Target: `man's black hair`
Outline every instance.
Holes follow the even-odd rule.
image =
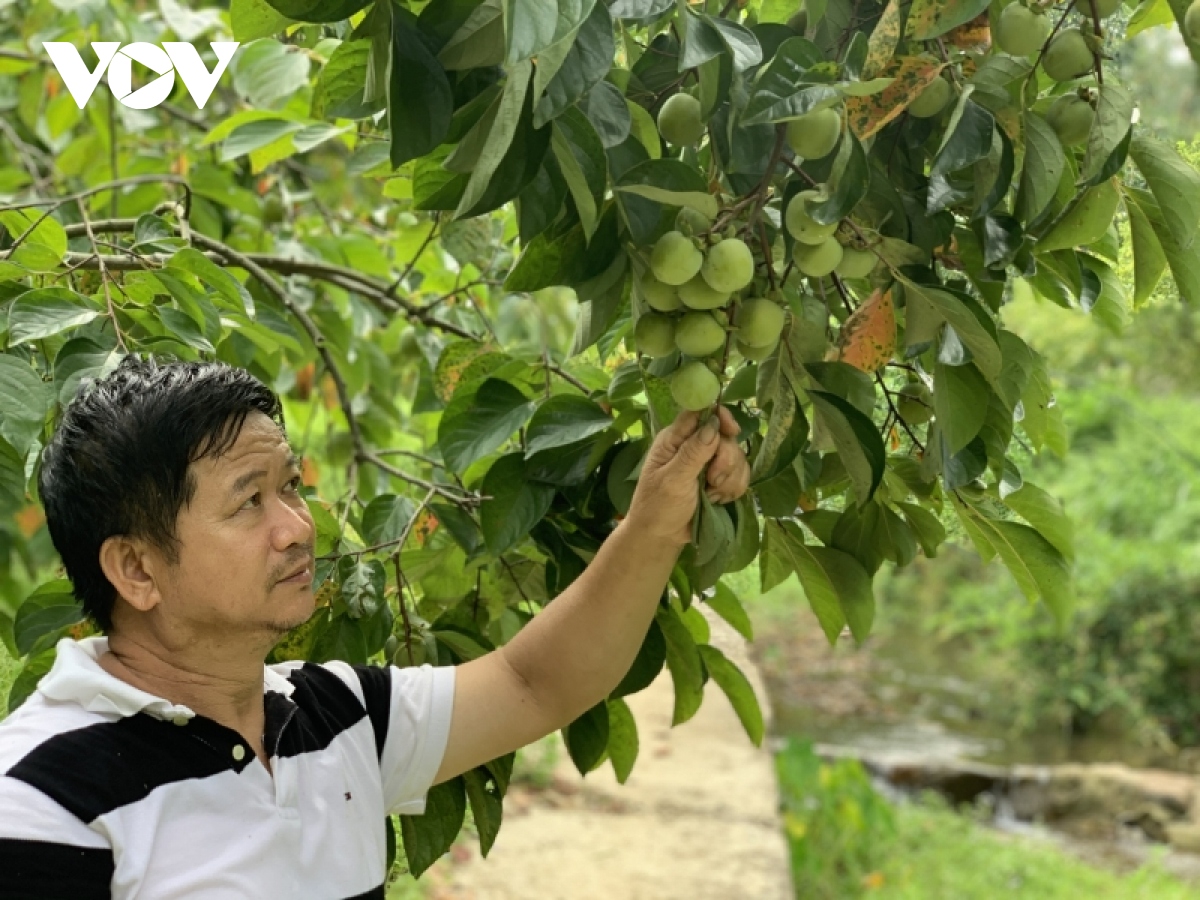
[[[144,539],[160,550],[172,565],[179,561],[179,543],[176,528],[179,512],[192,501],[196,487],[188,466],[196,460],[224,455],[237,440],[246,417],[257,410],[283,427],[281,407],[276,393],[247,371],[219,362],[165,362],[129,355],[105,378],[86,383],[65,411],[59,427],[43,453],[38,485],[51,537],[86,613],[105,631],[111,629],[115,590],[100,568],[99,553],[104,540],[117,534]]]

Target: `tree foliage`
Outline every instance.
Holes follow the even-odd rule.
[[[673,3],[668,0],[337,0],[232,0],[229,9],[40,0],[0,10],[0,287],[5,341],[0,360],[0,532],[11,613],[3,636],[27,661],[11,700],[18,703],[48,666],[55,637],[87,629],[57,572],[33,489],[40,450],[63,403],[130,351],[222,359],[248,368],[281,392],[318,526],[318,612],[274,650],[273,658],[459,664],[504,643],[577,577],[628,506],[648,439],[684,405],[707,408],[716,396],[735,411],[755,476],[750,495],[724,507],[702,498],[693,532],[635,664],[615,693],[564,731],[572,760],[585,772],[609,760],[623,780],[635,763],[638,733],[622,697],[645,687],[665,667],[675,682],[675,724],[694,716],[708,678],[724,690],[753,740],[762,740],[762,717],[741,672],[712,645],[699,602],[747,633],[748,620],[722,576],[757,563],[765,590],[796,574],[829,640],[870,634],[875,572],[937,553],[950,525],[961,528],[984,559],[1000,558],[1024,593],[1062,619],[1072,602],[1070,529],[1060,503],[1021,476],[1009,446],[1067,452],[1045,359],[1002,324],[1008,282],[1019,274],[1042,296],[1118,329],[1169,272],[1185,302],[1199,298],[1200,174],[1135,122],[1136,101],[1104,65],[1122,30],[1109,7],[1046,3],[1004,18],[1004,0],[836,0]],[[101,90],[80,110],[49,63],[40,41],[210,41],[231,35],[243,44],[211,101],[197,111],[182,85],[157,109],[130,110]],[[511,757],[433,790],[428,813],[398,829],[416,872],[431,864],[457,833],[469,805],[485,849],[496,836]],[[1131,16],[1140,29],[1167,21],[1165,0],[1145,0]],[[1133,250],[1133,290],[1116,275],[1123,221]]]

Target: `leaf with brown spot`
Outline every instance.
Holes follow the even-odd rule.
[[[428,508],[423,508],[412,527],[412,534],[418,546],[423,548],[439,526],[439,521],[436,515]]]
[[[946,36],[946,42],[961,49],[981,52],[985,52],[990,49],[992,44],[989,16],[986,10],[970,21],[951,30]]]
[[[987,9],[991,0],[914,0],[908,16],[907,25],[908,36],[914,40],[929,40],[944,35],[960,26],[970,22]]]
[[[838,345],[838,359],[868,373],[873,373],[890,361],[896,348],[896,322],[891,292],[878,289],[846,320],[841,329]]]
[[[900,39],[902,22],[899,0],[890,0],[878,21],[869,39],[867,56],[862,68],[861,79],[865,81],[873,78],[886,67],[887,63],[891,60]]]
[[[902,113],[913,100],[939,75],[946,64],[929,56],[897,57],[883,70],[882,77],[893,77],[893,82],[880,93],[862,97],[848,98],[846,102],[847,119],[851,128],[862,141],[878,132]]]

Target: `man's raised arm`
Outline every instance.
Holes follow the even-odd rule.
[[[440,782],[525,745],[564,726],[606,697],[628,671],[646,634],[680,551],[690,539],[691,522],[697,503],[697,480],[707,463],[708,496],[716,502],[730,502],[746,492],[750,469],[735,437],[740,429],[731,413],[722,406],[706,427],[697,427],[697,413],[684,412],[655,438],[644,464],[628,515],[605,541],[585,571],[503,648],[457,668],[452,722],[446,752],[435,781]]]

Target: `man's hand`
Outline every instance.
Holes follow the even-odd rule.
[[[717,503],[731,502],[745,493],[749,486],[750,468],[743,451],[736,441],[740,428],[728,407],[720,406],[704,427],[698,427],[698,413],[682,411],[673,422],[656,436],[643,466],[627,518],[647,534],[681,547],[691,541],[691,524],[698,502],[697,492],[699,475],[707,463],[706,492],[709,499]]]

